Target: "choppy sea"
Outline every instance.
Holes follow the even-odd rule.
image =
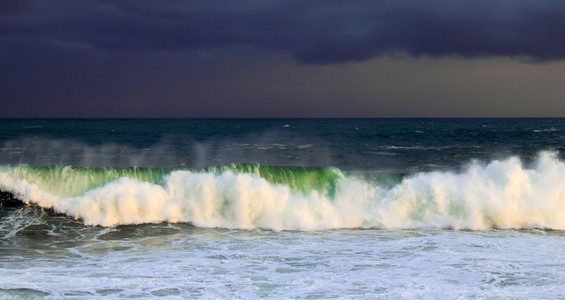
[[[60,120],[54,119],[0,119],[0,298],[245,298],[445,298],[564,298],[565,290],[565,119],[140,119]]]

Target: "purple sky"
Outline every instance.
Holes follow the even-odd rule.
[[[436,1],[167,1],[66,0],[59,1],[2,0],[0,6],[0,117],[546,117],[565,117],[565,1],[454,0]]]

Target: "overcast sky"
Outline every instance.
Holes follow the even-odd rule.
[[[160,1],[72,0],[62,1],[0,0],[0,117],[565,117],[565,1],[497,0],[393,1]]]

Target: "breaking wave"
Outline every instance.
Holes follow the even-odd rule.
[[[475,161],[461,172],[422,172],[399,178],[348,174],[336,168],[313,168],[268,166],[255,164],[240,164],[208,168],[200,171],[142,168],[112,168],[96,169],[65,166],[37,167],[22,165],[0,167],[0,189],[25,203],[37,205],[80,219],[87,225],[116,226],[114,225],[168,222],[188,222],[196,226],[251,229],[260,228],[279,230],[316,230],[346,228],[446,228],[480,230],[494,228],[543,228],[565,230],[565,163],[557,159],[557,153],[543,151],[531,167],[526,167],[517,156],[484,164]]]

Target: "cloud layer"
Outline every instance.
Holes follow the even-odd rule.
[[[565,59],[565,1],[503,0],[444,0],[274,1],[252,0],[230,1],[60,0],[0,0],[0,117],[480,117],[563,116],[565,112]]]
[[[207,1],[63,1],[39,1],[5,0],[0,3],[0,45],[4,47],[17,46],[21,43],[53,43],[63,47],[81,47],[114,51],[118,50],[173,51],[197,50],[202,53],[222,51],[244,54],[259,50],[288,53],[303,64],[327,64],[366,60],[376,56],[402,53],[418,57],[425,56],[439,57],[450,55],[466,57],[519,56],[537,60],[557,60],[565,58],[565,1],[491,1],[485,0],[465,1],[397,1],[239,1],[235,2]]]

